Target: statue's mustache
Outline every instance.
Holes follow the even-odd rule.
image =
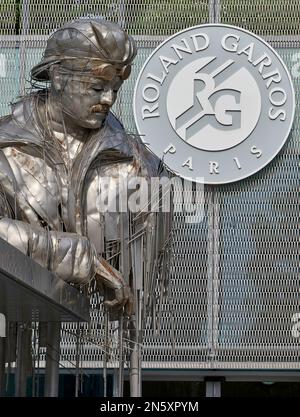
[[[110,106],[105,104],[104,105],[100,104],[98,104],[91,107],[91,113],[108,113],[110,108]]]

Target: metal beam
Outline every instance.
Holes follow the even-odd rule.
[[[49,271],[43,268],[31,259],[0,238],[0,312],[5,314],[7,321],[23,322],[28,321],[41,321],[45,322],[52,321],[64,321],[68,322],[85,321],[89,321],[89,302],[88,298]]]
[[[41,49],[45,48],[47,42],[48,36],[44,35],[0,35],[0,39],[1,47],[4,51],[7,48],[14,48],[19,47],[22,42],[27,47],[25,48]],[[262,35],[262,39],[269,43],[275,48],[300,48],[300,35]],[[155,36],[153,35],[140,35],[138,36],[133,36],[137,43],[138,48],[146,48],[153,49],[168,38],[168,36],[160,35]],[[213,21],[209,23],[218,23]],[[221,22],[218,20],[219,24]]]

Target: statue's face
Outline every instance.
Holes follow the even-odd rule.
[[[95,77],[83,77],[71,75],[64,75],[59,84],[59,88],[54,84],[54,89],[59,90],[62,110],[69,120],[78,126],[90,129],[97,129],[101,127],[106,118],[111,107],[114,103],[117,97],[117,93],[123,82],[120,77],[116,76],[110,81]]]

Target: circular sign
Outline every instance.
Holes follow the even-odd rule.
[[[259,37],[241,28],[218,24],[206,24],[186,29],[174,35],[157,47],[147,60],[140,73],[135,87],[134,100],[134,116],[138,131],[146,145],[174,171],[182,177],[209,184],[229,183],[248,177],[266,166],[278,153],[287,139],[291,129],[295,110],[295,96],[291,78],[285,65],[274,49]]]

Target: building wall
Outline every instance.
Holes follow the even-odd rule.
[[[142,64],[156,45],[167,36],[187,27],[208,22],[220,22],[241,26],[265,38],[276,48],[291,72],[295,87],[297,107],[293,128],[286,146],[269,165],[257,174],[245,180],[230,185],[205,187],[205,213],[203,221],[192,224],[185,222],[185,214],[175,214],[173,233],[174,241],[168,300],[158,312],[159,322],[146,324],[143,357],[146,368],[259,369],[294,369],[299,367],[299,338],[292,336],[293,316],[300,312],[299,301],[299,134],[300,55],[298,51],[300,40],[299,26],[300,4],[297,0],[230,0],[210,1],[180,0],[148,1],[126,0],[122,1],[100,0],[20,0],[3,0],[0,7],[0,115],[9,113],[9,103],[32,88],[29,82],[29,70],[40,59],[48,35],[65,21],[82,16],[101,16],[118,22],[137,38],[139,49],[132,77],[124,86],[114,110],[121,119],[128,131],[135,131],[132,109],[132,99],[134,84]],[[101,312],[94,308],[92,324],[83,331],[85,343],[81,350],[83,367],[97,367],[102,365],[103,351],[108,349],[111,365],[115,364],[118,358],[115,324],[110,324],[108,330],[109,348],[104,345],[105,325]],[[69,368],[75,360],[75,325],[65,325],[62,346],[62,363]]]

